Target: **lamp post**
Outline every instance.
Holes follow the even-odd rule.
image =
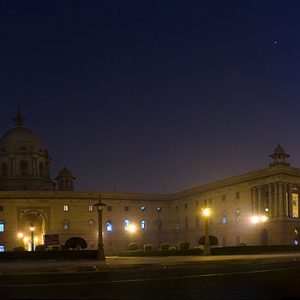
[[[204,244],[203,255],[211,255],[210,243],[209,238],[208,226],[209,218],[211,214],[211,210],[210,208],[206,208],[202,210],[202,215],[204,216],[205,224],[205,240]]]
[[[31,251],[34,251],[34,236],[35,226],[34,228],[33,223],[30,228],[28,229],[30,229],[31,237]]]
[[[106,258],[105,257],[103,244],[102,227],[102,213],[103,209],[106,205],[105,204],[101,202],[101,195],[99,195],[99,202],[94,205],[97,209],[98,213],[98,241],[97,256],[97,260],[102,260],[103,262]]]

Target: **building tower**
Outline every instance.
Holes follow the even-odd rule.
[[[71,171],[65,167],[59,172],[59,173],[57,177],[55,179],[57,182],[57,189],[60,191],[74,191],[74,185],[73,183],[76,178],[72,175]]]
[[[51,159],[47,150],[43,146],[42,142],[38,135],[32,130],[24,126],[25,119],[22,115],[19,108],[17,114],[14,120],[15,126],[4,133],[0,139],[0,190],[10,190],[15,191],[22,190],[39,191],[54,190],[55,183],[51,180],[50,173],[50,165]]]
[[[273,160],[273,161],[270,165],[270,166],[283,165],[289,166],[290,165],[287,161],[287,158],[289,158],[289,154],[286,154],[284,150],[279,143],[278,145],[275,149],[273,154],[270,155],[270,156]]]

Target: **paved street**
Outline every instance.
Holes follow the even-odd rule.
[[[299,280],[300,276],[300,254],[274,254],[270,255],[250,255],[195,257],[138,258],[123,258],[111,257],[104,263],[93,261],[45,262],[23,262],[1,263],[0,299],[269,299],[298,298],[300,294]]]
[[[275,260],[279,262],[281,261],[300,260],[300,253],[278,253],[274,254],[237,255],[207,256],[183,256],[155,257],[107,257],[106,262],[100,262],[96,260],[73,260],[59,261],[53,260],[31,261],[22,261],[0,262],[0,274],[38,273],[42,273],[65,272],[63,273],[82,271],[90,271],[94,270],[98,272],[123,268],[137,268],[150,266],[158,268],[166,266],[176,265],[214,262],[235,261],[257,261],[262,260],[266,262]]]

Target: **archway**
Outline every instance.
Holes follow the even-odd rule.
[[[45,233],[45,217],[40,211],[34,210],[32,210],[27,212],[22,216],[20,230],[21,235],[20,235],[23,239],[25,249],[29,251],[29,250],[33,251],[36,245],[44,243],[43,242],[43,236]]]

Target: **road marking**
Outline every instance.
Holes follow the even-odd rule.
[[[167,277],[147,278],[129,279],[119,280],[105,281],[83,282],[58,283],[23,284],[10,284],[4,285],[0,284],[0,288],[19,287],[32,287],[55,286],[73,286],[84,285],[107,284],[121,283],[140,282],[147,282],[156,281],[169,280],[184,279],[193,278],[210,277],[225,276],[236,275],[251,274],[283,271],[299,269],[300,268],[278,268],[276,269],[270,269],[251,271],[228,272],[220,273],[211,273],[207,274],[189,275],[179,276]]]

